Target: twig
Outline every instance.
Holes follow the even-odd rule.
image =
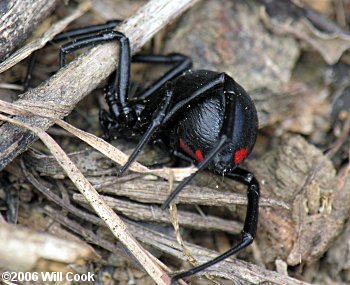
[[[271,284],[285,284],[294,285],[307,284],[262,268],[254,265],[248,264],[242,261],[230,259],[220,264],[218,268],[209,272],[229,279],[238,278],[250,281],[275,282]],[[177,243],[175,239],[167,236],[144,228],[130,221],[126,221],[133,235],[143,242],[164,252],[178,258],[185,259],[182,253],[181,247]],[[40,183],[40,179],[33,176],[26,168],[22,163],[23,171],[26,177],[44,196],[70,212],[74,215],[79,217],[95,225],[106,227],[106,225],[97,217],[81,210],[71,205],[66,203],[49,189]],[[199,258],[199,262],[203,262],[216,254],[211,251],[192,245],[194,244],[185,243],[185,246],[192,252],[194,252],[194,257]],[[62,211],[59,212],[52,209],[45,208],[49,213],[52,218],[64,225],[69,227],[62,216]],[[101,246],[110,251],[112,250],[109,244],[106,244],[101,240],[88,235],[87,238],[91,238],[91,242],[100,244]],[[73,231],[78,232],[79,230],[75,225]],[[85,233],[78,233],[83,235]]]
[[[111,195],[125,196],[136,201],[146,203],[157,203],[161,204],[166,198],[168,194],[168,190],[169,186],[168,182],[157,181],[156,187],[153,181],[138,180],[133,181],[126,181],[122,184],[114,183],[116,184],[99,187],[99,192]],[[216,206],[247,205],[247,199],[246,195],[242,194],[227,192],[223,192],[206,187],[201,187],[192,185],[185,188],[175,199],[176,203],[201,205]],[[259,205],[262,207],[278,207],[286,209],[290,209],[289,205],[283,201],[270,198],[261,198]],[[90,178],[95,183],[100,184],[103,178],[97,178]]]
[[[149,206],[110,197],[102,196],[106,203],[113,209],[134,220],[151,221],[165,223],[169,223],[169,213],[162,211],[157,207]],[[220,218],[210,216],[206,217],[202,217],[199,215],[194,213],[183,211],[179,211],[179,216],[181,221],[181,225],[196,229],[215,230],[219,230],[231,233],[239,233],[243,227],[241,223],[232,221],[228,221]],[[84,219],[88,219],[91,217],[85,216],[87,212],[82,212],[78,209],[58,196],[47,186],[45,186],[43,181],[39,178],[34,177],[27,169],[22,160],[21,162],[21,167],[24,175],[33,186],[44,196],[58,205],[72,213]],[[74,194],[73,199],[80,203],[87,203],[87,202],[83,195],[79,194]],[[93,216],[91,222],[96,223],[96,221]]]
[[[21,169],[25,178],[47,199],[71,213],[83,219],[99,225],[103,225],[103,222],[95,216],[88,213],[80,210],[71,204],[66,203],[66,201],[62,199],[57,195],[48,187],[44,185],[40,179],[33,176],[29,171],[22,160],[21,161]]]
[[[147,221],[170,224],[170,218],[169,213],[151,205],[146,205],[106,196],[101,196],[111,208],[133,220]],[[241,223],[233,221],[229,221],[224,219],[212,216],[202,217],[198,214],[180,210],[177,214],[182,226],[202,230],[219,230],[234,234],[240,233],[243,227]],[[86,199],[80,194],[74,194],[73,199],[79,203],[87,203]]]
[[[116,42],[96,47],[63,68],[54,76],[38,87],[27,92],[15,103],[25,106],[36,106],[44,108],[50,111],[55,118],[62,118],[70,113],[77,103],[93,90],[116,69],[118,61],[118,50]],[[149,2],[132,17],[123,24],[120,28],[130,40],[131,47],[133,54],[137,51],[159,30],[173,20],[189,7],[195,4],[199,0],[167,0],[161,1],[153,0]],[[32,133],[5,123],[0,129],[0,170],[4,168],[9,162],[26,149],[32,143],[38,138]],[[32,124],[45,130],[49,128],[54,122],[43,118],[28,118],[20,116],[19,120]]]
[[[4,83],[0,83],[0,89],[15,90],[19,91],[23,91],[23,86],[16,84]]]

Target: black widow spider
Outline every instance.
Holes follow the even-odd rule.
[[[232,179],[245,184],[248,188],[248,206],[241,241],[229,250],[212,260],[190,270],[183,272],[172,277],[172,284],[180,279],[197,273],[225,259],[251,244],[256,234],[258,218],[259,184],[253,174],[237,166],[250,154],[255,143],[258,125],[256,109],[252,101],[243,88],[239,85],[227,74],[204,70],[190,70],[192,63],[188,57],[181,54],[159,55],[143,55],[139,54],[131,57],[128,38],[123,34],[113,30],[120,21],[110,21],[105,24],[76,29],[65,32],[55,37],[53,41],[57,42],[72,37],[83,36],[65,44],[60,49],[60,67],[64,65],[66,54],[85,47],[113,41],[118,41],[120,46],[119,57],[119,70],[111,75],[107,89],[106,98],[109,108],[109,112],[102,110],[100,114],[101,127],[106,135],[111,136],[121,135],[127,137],[139,135],[140,141],[130,156],[127,162],[118,172],[119,176],[125,172],[147,142],[155,139],[160,140],[169,150],[171,154],[196,164],[199,170],[181,182],[161,206],[164,210],[182,189],[193,179],[197,172],[205,168],[215,173]],[[128,99],[130,71],[131,62],[166,64],[175,64],[172,68],[145,90],[134,98]],[[26,87],[34,64],[34,59],[29,64]]]

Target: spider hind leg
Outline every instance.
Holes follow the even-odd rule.
[[[236,168],[233,172],[225,174],[226,177],[245,184],[248,188],[247,192],[248,202],[245,221],[240,242],[224,253],[213,259],[203,264],[184,272],[178,274],[172,277],[172,283],[170,284],[175,284],[176,281],[181,279],[192,275],[204,270],[213,265],[216,264],[238,252],[250,245],[253,241],[256,235],[258,219],[259,200],[260,194],[260,189],[259,184],[256,178],[251,173],[246,170],[240,168]]]

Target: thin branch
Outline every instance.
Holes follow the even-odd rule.
[[[151,181],[141,180],[134,180],[132,181],[126,181],[122,183],[116,183],[98,187],[98,192],[110,195],[124,196],[136,201],[144,203],[156,203],[161,204],[167,197],[169,193],[169,183],[167,182],[158,181],[155,188],[155,183]],[[224,207],[222,206],[243,205],[247,205],[247,197],[245,194],[241,194],[229,192],[223,192],[206,187],[201,187],[192,185],[184,188],[185,190],[180,193],[175,199],[175,203],[213,206]],[[261,198],[259,205],[262,207],[276,207],[290,210],[289,205],[283,201],[270,198]],[[93,184],[99,184],[106,180],[106,178],[95,177],[90,179]]]
[[[115,198],[100,195],[109,207],[133,220],[153,222],[170,224],[171,222],[169,212],[161,210],[159,207],[155,207],[151,205],[146,205]],[[181,222],[181,226],[187,227],[200,230],[213,231],[222,231],[234,234],[240,233],[243,227],[242,223],[227,220],[213,216],[209,216],[203,217],[195,213],[180,210],[178,213],[178,218]],[[74,194],[73,197],[74,201],[81,203],[88,203],[82,194]]]

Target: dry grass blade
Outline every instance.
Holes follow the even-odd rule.
[[[128,158],[128,156],[112,145],[100,138],[90,133],[81,130],[59,119],[53,117],[47,114],[47,110],[35,106],[31,106],[32,111],[28,111],[25,107],[16,105],[0,100],[0,110],[5,113],[13,115],[40,116],[51,120],[66,130],[102,153],[115,162],[121,165],[125,164]],[[166,179],[173,177],[179,182],[197,170],[193,167],[179,168],[150,169],[137,162],[133,162],[130,167],[130,170],[140,173],[147,174],[153,174]]]
[[[114,161],[121,165],[125,164],[127,162],[128,156],[107,142],[102,139],[91,134],[78,129],[60,119],[53,119],[55,123],[76,136]],[[180,181],[195,172],[197,169],[193,167],[181,168],[170,168],[154,169],[150,169],[140,164],[140,163],[135,162],[130,165],[130,170],[140,173],[147,174],[153,174],[163,178],[168,179],[173,176],[176,181]]]
[[[245,280],[250,283],[257,284],[300,285],[310,285],[309,283],[303,282],[256,265],[250,264],[241,260],[233,258],[229,258],[216,266],[209,269],[202,273],[219,276],[232,280],[239,284]],[[155,231],[131,221],[127,221],[129,230],[138,240],[171,256],[185,260],[187,258],[183,255],[181,246],[177,242],[175,238]],[[218,255],[218,253],[195,245],[194,244],[185,242],[185,246],[189,249],[195,258],[198,259],[200,263],[207,261]],[[63,215],[62,212],[57,211],[47,206],[44,211],[49,214],[53,219],[59,221]],[[105,226],[98,221],[90,218],[87,220],[96,225]]]
[[[71,180],[88,201],[94,210],[107,225],[117,239],[118,238],[135,257],[157,284],[170,284],[170,279],[149,256],[147,252],[141,247],[129,232],[126,226],[120,218],[116,214],[104,201],[66,154],[52,138],[44,131],[40,129],[7,117],[3,115],[0,115],[0,120],[6,121],[13,124],[26,128],[35,133],[44,143],[55,157],[63,169],[64,169]]]
[[[199,265],[195,258],[193,257],[188,249],[185,245],[181,235],[180,230],[178,214],[177,208],[175,203],[171,203],[170,206],[170,216],[173,227],[175,231],[176,238],[179,245],[181,246],[183,254],[184,254],[190,264],[195,267]]]

